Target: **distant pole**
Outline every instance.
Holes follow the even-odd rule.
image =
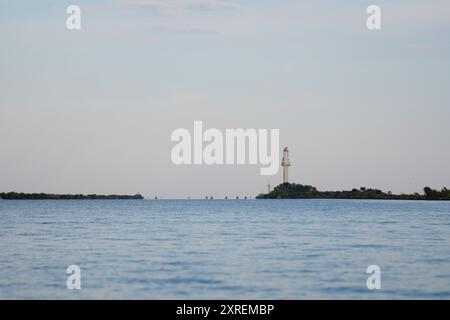
[[[267,184],[268,188],[268,193],[272,192],[270,190],[270,181],[268,178],[268,186]]]
[[[288,168],[291,164],[289,158],[289,152],[288,147],[285,147],[283,151],[282,165],[283,167],[283,183],[288,183]]]

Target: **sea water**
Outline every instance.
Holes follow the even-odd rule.
[[[304,299],[450,299],[450,202],[348,200],[73,200],[69,201],[0,201],[0,298],[7,299]],[[71,265],[78,265],[81,271],[81,290],[68,290],[66,269]],[[379,265],[381,289],[369,290],[367,286],[367,266]]]

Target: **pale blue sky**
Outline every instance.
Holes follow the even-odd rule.
[[[107,193],[141,193],[147,196],[182,197],[253,195],[266,190],[267,178],[259,175],[259,166],[174,166],[170,159],[170,133],[181,126],[192,130],[193,120],[203,120],[205,126],[217,128],[280,128],[281,145],[289,145],[291,152],[291,180],[331,190],[365,186],[400,192],[418,192],[426,185],[439,188],[450,184],[450,1],[244,1],[192,0],[152,1],[148,0],[96,1],[24,1],[0,0],[0,134],[2,141],[0,164],[0,191]],[[375,3],[382,8],[382,31],[366,30],[366,7]],[[82,31],[66,30],[66,6],[76,4],[82,8]],[[273,186],[281,181],[281,169],[278,175],[270,178]]]

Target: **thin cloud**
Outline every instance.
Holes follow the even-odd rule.
[[[207,11],[238,11],[244,9],[245,7],[239,4],[224,1],[214,0],[168,0],[164,1],[158,0],[122,0],[118,3],[121,7],[131,9],[147,10],[157,15],[168,15],[179,12],[186,11],[202,10]]]
[[[144,10],[158,16],[166,15],[174,11],[176,8],[171,5],[170,2],[165,1],[145,0],[122,0],[118,2],[118,7],[122,9]]]
[[[245,8],[245,7],[239,4],[214,0],[193,0],[189,1],[183,1],[184,4],[185,2],[186,7],[194,9],[211,10],[241,10]]]

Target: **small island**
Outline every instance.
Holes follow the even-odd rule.
[[[87,195],[79,194],[57,194],[35,193],[27,193],[10,192],[6,193],[0,193],[0,199],[7,200],[141,200],[145,198],[139,194],[133,195],[103,195],[91,194]]]
[[[450,190],[446,188],[442,188],[442,190],[435,190],[428,187],[424,187],[424,194],[415,193],[413,194],[394,194],[390,192],[384,192],[378,189],[374,189],[362,187],[358,189],[353,189],[349,191],[318,191],[314,186],[291,183],[282,183],[267,194],[261,194],[256,197],[256,199],[357,199],[380,200],[450,200]]]

